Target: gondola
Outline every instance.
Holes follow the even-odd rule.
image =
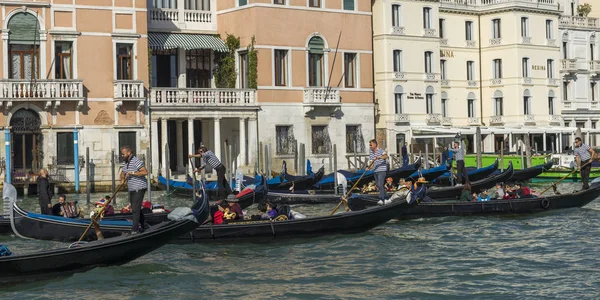
[[[182,196],[191,196],[193,192],[193,180],[190,175],[186,175],[186,181],[181,181],[170,179],[169,184],[170,192],[177,195]],[[218,190],[218,186],[216,181],[205,182],[205,188],[210,200],[216,198]],[[258,176],[253,177],[245,176],[243,178],[243,186],[257,185],[261,183],[261,178]],[[166,191],[167,179],[159,174],[158,179],[156,186],[159,190]],[[236,186],[235,178],[232,178],[233,184],[234,190]],[[199,189],[199,180],[197,183],[197,189]]]
[[[122,236],[73,245],[65,248],[20,255],[15,253],[13,255],[0,257],[0,283],[12,283],[45,279],[51,279],[56,276],[62,276],[85,271],[100,266],[121,265],[138,258],[168,243],[175,237],[183,235],[197,228],[208,216],[208,203],[204,200],[196,206],[195,214],[187,215],[176,220],[174,214],[170,217],[173,221],[164,222],[154,226],[140,234]],[[3,199],[9,198],[13,203],[16,199],[16,191],[12,185],[5,183],[3,191]],[[193,210],[187,209],[191,214]],[[10,192],[11,187],[14,192]],[[21,234],[17,230],[16,234]]]
[[[513,173],[513,167],[511,161],[508,168],[503,172],[495,176],[488,177],[481,180],[475,182],[471,182],[471,193],[478,193],[485,189],[489,189],[499,182],[506,182],[512,177]],[[430,187],[426,195],[432,199],[451,199],[459,197],[464,187],[462,186],[454,186],[452,187]]]
[[[10,226],[10,221],[8,217],[9,216],[0,216],[0,235],[8,234],[12,233],[12,230]]]
[[[269,190],[291,190],[289,189],[298,190],[302,190],[311,189],[313,185],[320,181],[323,177],[324,173],[324,167],[322,167],[315,173],[303,176],[294,176],[287,173],[287,165],[285,161],[283,163],[283,170],[281,175],[285,180],[276,186],[269,186]]]
[[[467,172],[469,180],[475,182],[483,179],[489,176],[499,174],[500,172],[495,173],[498,169],[499,164],[499,160],[496,160],[493,164],[479,169],[475,168]],[[451,184],[450,178],[451,174],[448,172],[434,180],[433,179],[433,184],[443,186],[447,186]],[[516,169],[514,172],[517,173]]]
[[[266,200],[276,204],[285,204],[289,205],[296,204],[314,204],[335,203],[339,202],[342,196],[333,194],[333,190],[326,193],[316,190],[305,190],[303,191],[288,192],[286,191],[269,191],[266,196]]]
[[[493,200],[482,202],[459,202],[455,200],[436,200],[432,202],[422,202],[417,206],[409,208],[400,212],[395,218],[398,219],[407,219],[450,216],[491,215],[514,214],[528,214],[541,212],[551,210],[578,207],[583,207],[600,196],[600,182],[593,182],[588,190],[585,190],[557,195],[548,195],[543,197],[535,198],[523,198],[504,200]],[[370,206],[375,205],[377,199],[372,197],[358,195],[348,200],[351,201],[362,201],[361,205]]]
[[[432,168],[423,170],[419,170],[413,173],[405,179],[415,181],[419,178],[421,177],[425,178],[426,181],[432,181],[445,173],[446,173],[451,170],[452,166],[451,163],[447,163],[443,165],[442,165]]]
[[[551,169],[553,165],[553,161],[551,161],[544,164],[535,166],[528,168],[520,170],[514,170],[514,174],[513,175],[509,180],[510,182],[525,181],[532,179],[543,173],[543,172]]]
[[[372,207],[363,210],[346,212],[331,215],[279,221],[268,220],[233,222],[228,224],[214,225],[204,225],[189,233],[178,238],[176,243],[186,243],[216,241],[239,242],[248,241],[252,242],[270,240],[306,237],[312,237],[336,234],[358,233],[367,231],[390,220],[394,216],[415,205],[407,203],[404,199],[400,199],[387,205]]]

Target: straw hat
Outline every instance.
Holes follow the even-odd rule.
[[[417,181],[415,182],[418,183],[422,183],[420,184],[428,183],[424,177],[419,177]]]

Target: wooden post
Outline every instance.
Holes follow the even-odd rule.
[[[333,153],[331,150],[329,153],[329,171],[332,172],[333,166]]]
[[[304,173],[300,173],[299,166],[304,163],[300,161],[299,162],[298,144],[296,143],[295,142],[294,160],[294,169],[296,173],[297,176],[301,176],[305,174]]]
[[[170,157],[168,143],[165,143],[164,145],[165,157],[166,159],[165,166],[163,166],[165,170],[166,186],[166,194],[168,198],[170,195]]]
[[[433,158],[434,166],[436,165],[437,153],[436,148],[437,150],[437,138],[434,137],[433,140]],[[441,163],[441,158],[440,161]]]
[[[258,164],[259,168],[261,168],[262,171],[266,172],[266,166],[265,159],[261,156],[264,155],[263,150],[263,146],[262,142],[259,142],[259,152],[257,155],[258,160]],[[262,159],[262,163],[261,161]]]
[[[147,182],[148,200],[152,202],[152,191],[151,180],[152,176],[151,167],[149,168],[148,162],[151,161],[151,147],[146,148],[146,161],[144,162],[147,167],[148,172],[147,177]],[[114,206],[116,206],[117,197],[114,197],[112,202],[114,203]]]
[[[335,144],[333,146],[333,165],[334,171],[333,169],[334,182],[335,192],[334,190],[335,195],[338,195],[338,180],[336,175],[337,169],[337,148]]]
[[[523,143],[521,143],[520,156],[521,154],[521,169],[524,169],[525,161],[524,156]]]
[[[306,166],[305,149],[305,145],[302,143],[300,143],[299,146],[299,151],[298,149],[299,155],[298,154],[299,160],[299,174],[303,174],[302,175],[307,173]]]
[[[504,159],[504,139],[501,143],[501,147],[500,162],[501,172],[505,171],[504,170],[503,157]]]
[[[196,184],[197,186],[196,178],[196,174],[194,171],[194,167],[192,164],[192,163],[195,159],[196,158],[191,158],[190,160],[189,167],[191,171],[192,176],[193,188],[193,194],[192,198],[193,202],[194,203],[196,199]],[[195,145],[196,144],[192,142],[192,149],[196,149]]]
[[[425,158],[426,156],[425,163],[425,169],[429,169],[429,158],[428,154],[429,154],[428,144],[426,142],[425,145]]]
[[[90,158],[89,147],[86,147],[86,193],[86,197],[87,203],[90,203],[91,197],[91,182],[90,178],[91,174],[90,169]]]
[[[357,152],[357,143],[356,139],[354,139],[353,144],[354,163],[355,171],[359,170],[358,169],[358,165]]]
[[[483,145],[481,131],[481,127],[477,125],[476,130],[475,144],[477,147],[477,168],[482,168],[482,157]]]
[[[111,187],[111,194],[115,194],[115,184],[116,176],[115,171],[116,167],[115,150],[111,150],[111,180],[112,178]]]
[[[526,157],[527,167],[531,167],[532,162],[531,161],[531,149],[530,144],[531,146],[530,140],[530,136],[528,132],[526,135],[525,133],[525,153]]]
[[[272,178],[271,177],[270,163],[269,154],[269,145],[264,145],[264,152],[265,170],[267,178],[268,179]]]

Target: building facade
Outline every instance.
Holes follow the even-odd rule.
[[[84,167],[83,155],[89,147],[90,166],[96,181],[111,179],[111,150],[117,150],[120,146],[129,145],[135,149],[147,149],[148,143],[145,108],[147,68],[146,5],[135,1],[91,1],[87,0],[59,1],[47,1],[31,2],[1,2],[2,30],[1,48],[2,54],[0,84],[0,95],[3,112],[0,117],[5,133],[0,138],[8,146],[2,152],[3,177],[15,183],[26,181],[41,168],[48,168],[53,179],[58,182],[74,182],[76,173],[82,173],[81,180],[85,180],[85,171],[74,172],[76,163],[80,161],[80,168]],[[75,149],[75,143],[79,149],[79,154]]]
[[[377,129],[388,141],[390,152],[398,152],[403,143],[423,145],[428,144],[430,149],[447,144],[459,132],[467,136],[469,150],[474,151],[481,145],[484,152],[516,151],[522,148],[524,138],[529,135],[531,146],[540,151],[558,151],[575,130],[563,127],[560,70],[561,66],[559,36],[559,5],[555,0],[533,1],[453,0],[432,1],[378,0],[373,5],[376,97],[379,107]],[[477,126],[481,127],[483,139],[481,144],[474,142],[474,133]]]

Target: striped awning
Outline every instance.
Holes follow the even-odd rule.
[[[193,34],[171,33],[149,32],[148,37],[149,48],[156,50],[164,50],[180,48],[185,50],[208,49],[219,52],[227,52],[228,48],[222,40],[216,36],[203,34]]]

